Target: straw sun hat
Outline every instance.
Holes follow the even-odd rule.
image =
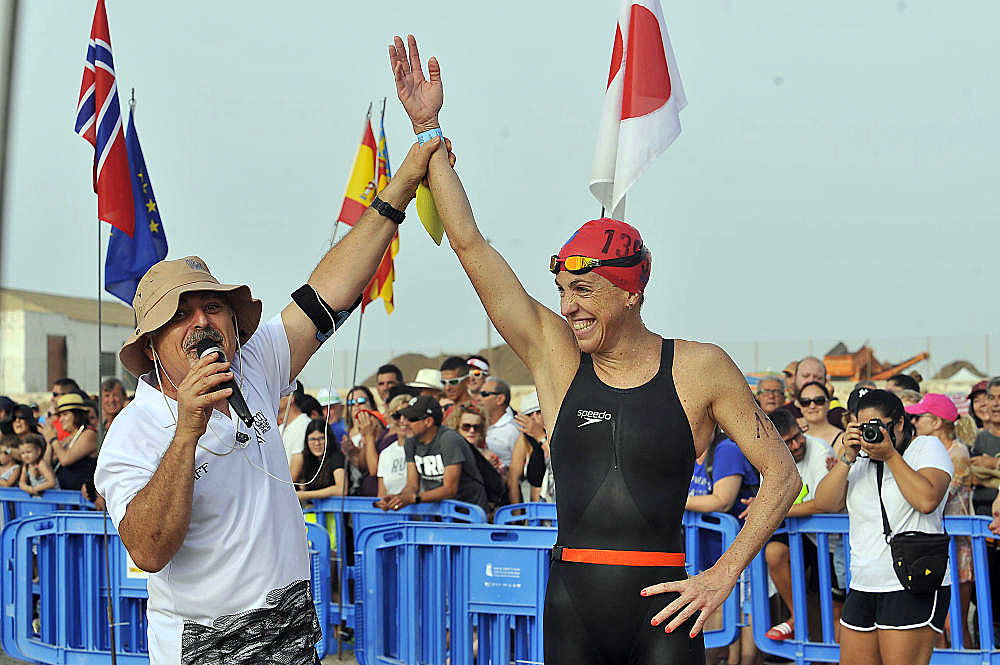
[[[58,397],[56,402],[57,406],[56,410],[58,414],[75,410],[87,413],[88,408],[81,395],[74,393],[68,393]]]
[[[249,286],[221,284],[210,272],[204,261],[195,255],[180,259],[160,262],[151,267],[140,280],[133,303],[137,324],[133,333],[121,348],[119,355],[122,365],[137,377],[153,369],[153,364],[143,351],[148,345],[145,337],[168,323],[177,311],[181,294],[198,291],[211,291],[225,293],[230,306],[235,313],[240,339],[245,341],[255,332],[261,317],[262,305],[260,301],[252,298]]]

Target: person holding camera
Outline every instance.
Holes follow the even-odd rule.
[[[834,450],[840,462],[823,478],[816,491],[815,501],[824,512],[837,512],[846,506],[850,520],[851,574],[850,586],[840,621],[841,663],[858,664],[892,662],[927,665],[946,620],[949,602],[948,542],[943,530],[943,510],[954,467],[943,444],[936,436],[917,436],[899,398],[887,390],[865,390],[857,400],[854,412],[857,422],[850,424]]]

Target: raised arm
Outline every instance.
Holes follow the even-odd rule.
[[[398,228],[396,224],[372,208],[368,208],[348,234],[329,250],[310,275],[308,282],[325,302],[338,311],[350,308],[374,274],[390,241]],[[426,173],[427,161],[441,141],[433,141],[420,146],[414,144],[389,184],[378,194],[379,198],[398,210],[405,210],[414,197],[417,186]],[[295,378],[320,345],[316,337],[317,329],[310,319],[295,303],[290,303],[282,312],[282,318],[289,344],[291,357],[290,381]],[[445,148],[442,158],[448,163],[448,153]]]
[[[561,363],[579,354],[573,334],[563,319],[530,296],[504,259],[486,240],[477,228],[472,209],[461,181],[449,162],[445,150],[438,150],[431,158],[428,168],[428,183],[450,244],[463,266],[495,327],[532,372],[537,380],[546,381],[557,367],[547,368],[543,364],[546,359],[558,359]],[[425,79],[415,38],[411,34],[408,38],[409,53],[399,36],[389,48],[390,61],[396,82],[397,94],[417,133],[440,127],[438,115],[443,102],[443,89],[439,64],[433,56],[428,62],[429,80]],[[560,377],[566,372],[558,371],[556,375]]]
[[[801,489],[801,480],[788,449],[767,416],[755,401],[743,375],[726,353],[714,345],[699,345],[693,356],[694,375],[703,377],[701,401],[707,405],[709,415],[737,444],[762,477],[761,486],[743,527],[730,547],[711,568],[693,578],[649,587],[642,593],[681,592],[679,596],[654,618],[656,626],[672,615],[667,631],[675,630],[696,611],[700,611],[691,636],[700,631],[707,617],[725,600],[741,574],[784,518]]]

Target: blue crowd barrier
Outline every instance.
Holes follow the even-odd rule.
[[[522,524],[526,526],[553,526],[557,525],[556,503],[533,502],[506,505],[496,509],[492,520],[495,525],[507,525]]]
[[[0,506],[2,510],[3,523],[5,524],[17,518],[54,512],[58,510],[93,509],[95,505],[85,499],[80,491],[68,490],[46,490],[39,496],[29,495],[18,487],[0,488]]]
[[[777,531],[788,533],[793,600],[794,637],[783,641],[774,641],[765,636],[771,625],[767,565],[762,551],[751,564],[751,598],[754,641],[761,651],[793,660],[797,665],[812,662],[840,662],[840,649],[834,638],[834,616],[831,590],[832,574],[829,557],[818,556],[818,574],[820,617],[819,635],[809,636],[806,581],[802,540],[805,534],[815,534],[817,552],[828,552],[830,535],[841,534],[849,580],[850,550],[848,541],[849,517],[845,514],[787,518],[783,527]],[[986,539],[993,536],[988,529],[989,517],[946,516],[945,521],[946,532],[953,537],[950,544],[951,570],[951,602],[949,607],[951,648],[934,650],[931,664],[966,665],[1000,665],[1000,650],[994,648],[994,638],[990,578],[987,566]],[[954,535],[971,537],[972,544],[979,640],[979,649],[961,649],[965,627],[958,596],[958,584]]]
[[[378,499],[373,497],[347,496],[314,500],[304,512],[308,515],[313,515],[316,523],[326,528],[330,533],[330,539],[336,551],[335,561],[341,564],[336,598],[330,593],[330,603],[326,611],[325,632],[332,641],[342,628],[355,629],[357,596],[355,592],[358,576],[353,554],[356,550],[358,537],[367,528],[407,521],[426,521],[430,520],[465,523],[486,523],[486,515],[482,508],[476,505],[458,501],[449,500],[411,505],[397,511],[386,511],[376,506]],[[352,538],[346,536],[353,533]]]
[[[109,596],[115,600],[117,660],[124,665],[147,663],[145,611],[145,580],[130,572],[116,532],[109,520],[105,526],[103,514],[76,511],[23,517],[7,524],[2,533],[3,584],[2,591],[4,612],[0,626],[4,651],[17,658],[44,663],[106,663],[111,654],[106,608]],[[103,539],[107,527],[110,577],[106,574]]]
[[[410,522],[364,529],[358,539],[358,596],[361,600],[356,615],[356,656],[363,665],[397,663],[473,664],[473,633],[477,636],[477,664],[541,663],[543,641],[541,623],[550,552],[557,536],[555,528],[487,525],[424,524]],[[684,519],[689,573],[694,574],[702,532],[717,533],[723,548],[730,546],[738,531],[738,522],[730,515],[688,513]],[[736,636],[739,592],[736,588],[723,604],[723,628],[705,632],[706,647],[728,646]]]
[[[7,653],[16,658],[42,663],[108,663],[111,653],[106,607],[109,595],[114,599],[116,660],[123,665],[148,664],[146,625],[147,575],[132,565],[112,523],[99,512],[53,512],[21,518],[6,525],[0,536],[0,559],[3,565],[0,599],[4,610],[0,622],[0,642]],[[305,524],[310,551],[313,599],[324,633],[330,604],[330,541],[326,530],[314,524]],[[317,646],[319,656],[325,655],[329,641],[325,634]],[[107,551],[110,579],[106,572],[104,543],[105,527],[107,531]]]

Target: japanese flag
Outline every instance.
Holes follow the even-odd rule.
[[[681,131],[679,112],[687,105],[665,24],[659,0],[622,0],[614,43],[610,70],[590,182],[590,191],[605,207],[605,215],[623,221],[626,192],[639,178],[653,160],[671,144]]]

